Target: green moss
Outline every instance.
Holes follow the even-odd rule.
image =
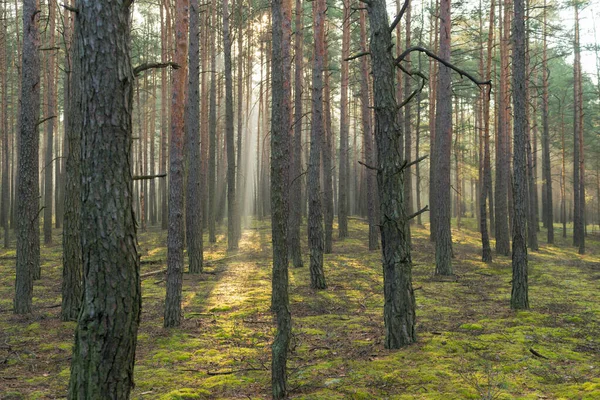
[[[481,324],[473,323],[465,323],[460,326],[460,330],[461,329],[472,331],[479,331],[484,329],[482,325]]]
[[[26,329],[27,332],[34,333],[39,333],[41,327],[40,323],[36,322],[29,324]]]
[[[163,351],[159,351],[154,354],[152,358],[154,362],[162,363],[171,364],[184,361],[189,361],[192,357],[192,353],[180,351],[171,351],[165,350]]]
[[[178,389],[170,392],[160,397],[161,400],[189,400],[206,399],[210,397],[210,392],[202,389],[198,389],[182,388],[183,389]]]
[[[232,307],[227,305],[222,305],[224,306],[219,306],[209,309],[210,312],[224,312],[229,311],[233,308]]]

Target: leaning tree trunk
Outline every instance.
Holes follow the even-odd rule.
[[[526,236],[527,210],[527,174],[526,153],[527,137],[526,102],[527,98],[526,93],[525,34],[524,11],[524,0],[514,0],[513,39],[513,93],[514,115],[514,154],[513,163],[514,183],[513,187],[514,213],[514,220],[512,263],[513,274],[512,278],[511,308],[516,309],[529,309],[528,290],[528,266]]]
[[[385,0],[372,0],[367,4],[371,29],[371,37],[370,42],[372,66],[375,115],[375,136],[378,156],[377,175],[378,190],[380,199],[380,225],[384,279],[384,319],[386,332],[385,339],[385,347],[391,349],[401,347],[416,342],[415,325],[416,321],[414,292],[412,286],[412,266],[408,236],[408,222],[404,202],[404,184],[403,157],[398,151],[402,138],[396,117],[397,107],[394,86],[395,63],[391,53],[392,43],[385,3]]]
[[[291,31],[291,9],[290,0],[274,0],[272,4],[272,107],[271,130],[271,204],[273,259],[272,292],[272,310],[275,314],[277,325],[276,335],[272,347],[272,393],[274,399],[282,399],[287,397],[287,373],[286,369],[288,348],[291,337],[291,317],[289,308],[288,285],[288,255],[287,238],[289,203],[288,177],[289,167],[291,99],[291,62],[290,53]]]
[[[183,215],[184,209],[183,160],[184,114],[186,91],[187,64],[188,0],[177,0],[175,9],[176,15],[176,44],[174,60],[181,67],[172,73],[171,125],[169,151],[169,203],[167,250],[167,287],[164,314],[164,327],[172,327],[179,326],[181,322],[181,301],[184,260],[184,226]]]
[[[324,132],[323,125],[323,64],[325,47],[324,40],[325,0],[314,0],[313,5],[313,12],[315,47],[313,59],[312,116],[310,151],[310,157],[308,169],[309,214],[308,219],[308,238],[310,253],[311,288],[322,289],[327,288],[323,267],[324,236],[322,208],[320,194],[321,138]]]
[[[128,1],[116,1],[99,8],[94,0],[78,0],[76,17],[80,70],[79,79],[74,80],[81,103],[81,167],[82,197],[81,212],[83,268],[85,277],[83,302],[75,337],[68,398],[73,399],[96,399],[100,398],[127,399],[133,386],[133,372],[138,328],[141,311],[141,289],[139,273],[140,260],[137,248],[136,224],[133,209],[132,167],[131,163],[133,86],[134,78],[129,56],[130,9]]]
[[[190,22],[189,43],[189,65],[188,94],[186,102],[186,116],[185,121],[186,147],[188,163],[188,170],[186,186],[186,199],[185,203],[186,211],[186,239],[187,243],[189,268],[190,273],[202,273],[203,263],[202,201],[201,188],[200,125],[199,119],[200,115],[200,70],[199,59],[200,55],[199,42],[199,9],[198,0],[190,0],[189,17]]]
[[[436,249],[436,275],[452,275],[453,271],[451,259],[452,253],[451,223],[450,207],[451,203],[450,188],[450,155],[452,144],[452,111],[451,68],[440,64],[438,76],[436,107],[436,128],[434,152],[435,166],[434,181],[436,201],[435,224],[436,231],[435,235]],[[450,10],[450,0],[441,0],[440,7],[440,49],[439,56],[446,61],[450,60],[451,15]]]
[[[23,37],[22,60],[22,76],[19,121],[19,133],[16,206],[17,212],[17,250],[14,312],[18,314],[31,313],[33,280],[40,277],[39,201],[39,142],[38,123],[40,111],[40,63],[38,50],[39,40],[38,26],[39,14],[36,0],[23,0]]]

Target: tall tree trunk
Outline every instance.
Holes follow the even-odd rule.
[[[288,251],[287,242],[289,202],[288,178],[291,123],[290,125],[291,107],[291,59],[290,55],[291,37],[291,0],[274,0],[272,4],[272,105],[271,132],[271,201],[273,260],[272,291],[272,309],[275,314],[277,325],[277,331],[272,347],[272,393],[274,399],[287,398],[287,373],[286,369],[288,348],[291,337],[291,316],[289,308],[288,285]]]
[[[223,20],[223,38],[225,66],[225,127],[226,145],[227,167],[227,191],[228,239],[228,250],[237,250],[239,238],[237,223],[236,182],[236,163],[234,141],[233,81],[232,76],[231,43],[231,39],[229,31],[229,0],[223,0],[222,18]]]
[[[322,137],[324,133],[323,114],[323,65],[325,48],[324,33],[325,11],[326,7],[325,0],[314,0],[313,5],[313,23],[315,42],[313,61],[312,116],[308,186],[309,198],[308,237],[310,256],[311,287],[315,289],[323,289],[327,288],[323,267],[323,252],[324,240],[322,208],[320,194],[321,190],[320,179],[320,164]]]
[[[7,3],[4,3],[2,7],[0,40],[0,70],[7,72],[0,75],[0,83],[2,94],[0,109],[1,110],[0,121],[2,129],[2,182],[1,184],[2,194],[0,210],[0,218],[2,226],[4,230],[4,248],[8,248],[10,243],[9,217],[10,201],[10,172],[9,165],[11,161],[11,150],[9,147],[9,128],[8,105],[8,56],[7,35],[8,31],[7,10]]]
[[[500,25],[500,57],[501,61],[500,74],[500,84],[498,108],[498,127],[496,149],[496,169],[495,202],[495,222],[496,252],[501,255],[510,255],[510,247],[508,217],[508,205],[507,200],[509,173],[508,144],[507,145],[508,137],[506,115],[507,102],[508,68],[508,45],[505,33],[505,26],[503,23],[502,3],[499,3],[500,9],[499,13]]]
[[[78,91],[81,101],[81,132],[82,136],[81,155],[82,193],[81,216],[84,280],[84,298],[75,337],[68,397],[72,399],[110,398],[127,400],[133,385],[133,372],[138,328],[141,311],[141,292],[136,227],[132,204],[133,197],[131,156],[132,136],[133,73],[129,57],[129,27],[130,15],[129,2],[116,1],[99,8],[96,1],[77,0],[76,37],[80,38],[79,49],[80,74],[74,85],[82,85]]]
[[[487,85],[481,95],[483,106],[483,151],[482,186],[480,190],[480,230],[482,238],[482,261],[487,262],[492,262],[492,256],[487,225],[487,203],[486,205],[487,196],[491,191],[490,139],[490,94],[491,88]],[[491,75],[492,56],[494,37],[494,22],[495,18],[494,14],[495,8],[494,0],[492,0],[490,7],[490,11],[487,50],[487,61],[485,73],[485,79],[490,81]]]
[[[365,57],[361,57],[361,68],[360,89],[363,138],[364,163],[369,166],[373,166],[375,158],[373,152],[373,134],[369,96],[369,76],[368,61]],[[379,239],[377,231],[376,211],[377,201],[375,192],[376,178],[375,171],[367,167],[364,172],[366,179],[367,212],[369,224],[369,250],[375,250],[379,248]],[[360,11],[361,52],[367,52],[367,39],[366,14]]]
[[[435,164],[436,126],[436,102],[438,86],[438,79],[439,69],[437,64],[434,60],[430,58],[429,63],[429,128],[430,143],[429,184],[430,231],[430,240],[435,242],[437,229],[436,227],[438,210],[437,203],[436,187],[434,181],[436,168]],[[439,35],[437,35],[439,22],[438,13],[439,15],[439,0],[434,0],[435,5],[432,9],[430,24],[434,28],[430,30],[430,42],[434,42],[434,52],[438,51],[439,45]]]
[[[412,111],[411,102],[409,101],[404,107],[404,160],[410,163],[413,159],[411,155],[412,149],[411,123],[412,115]],[[411,215],[414,209],[413,205],[412,186],[412,175],[409,168],[404,176],[405,207],[407,215]],[[409,0],[405,13],[405,44],[406,48],[410,48],[412,39],[411,34],[411,4]],[[410,98],[412,91],[412,78],[408,74],[404,74],[404,98]],[[410,53],[405,59],[406,63],[410,64]],[[408,227],[409,242],[410,244],[410,224]],[[413,222],[410,220],[409,224]]]
[[[161,69],[161,134],[160,169],[163,173],[167,171],[168,133],[168,94],[167,69]],[[160,7],[161,29],[161,60],[164,64],[168,61],[169,47],[169,43],[170,7],[169,0],[163,0]],[[168,194],[167,179],[161,179],[159,185],[159,190],[161,197],[161,226],[162,230],[167,230],[168,226]]]
[[[81,305],[83,288],[82,283],[83,273],[82,268],[81,215],[81,160],[82,108],[80,88],[81,71],[80,58],[78,54],[78,47],[71,43],[76,38],[69,29],[70,35],[66,36],[68,45],[66,58],[67,86],[64,91],[65,119],[65,128],[67,147],[67,157],[65,169],[65,182],[63,238],[63,270],[61,316],[62,321],[77,320]]]
[[[324,75],[323,79],[324,83],[323,92],[323,124],[324,128],[322,137],[323,187],[324,233],[324,253],[329,254],[332,252],[333,221],[334,208],[333,197],[333,148],[332,144],[333,140],[333,132],[331,126],[331,94],[329,74],[329,56],[328,43],[326,39],[327,35],[327,19],[325,16],[324,27],[325,33],[323,34],[324,40]]]
[[[174,61],[181,67],[172,73],[171,125],[169,151],[169,205],[167,249],[167,285],[164,315],[164,328],[179,326],[181,322],[181,300],[184,263],[184,223],[183,219],[184,205],[183,158],[184,124],[184,114],[186,95],[188,40],[188,0],[176,0],[175,7],[175,22],[176,36]]]
[[[416,342],[415,325],[416,321],[414,292],[412,286],[412,264],[408,239],[408,224],[404,201],[404,176],[402,155],[397,151],[403,138],[396,119],[397,107],[394,86],[395,63],[391,53],[392,43],[387,14],[384,0],[373,0],[367,5],[371,29],[370,43],[373,78],[377,156],[377,178],[380,201],[380,225],[383,261],[384,285],[384,296],[385,348],[394,349]]]
[[[549,245],[554,243],[553,209],[552,186],[552,175],[550,155],[549,113],[549,78],[547,48],[547,8],[546,10],[547,1],[544,0],[543,21],[543,45],[542,68],[542,84],[543,88],[542,109],[542,162],[543,196],[544,208],[543,221],[547,228],[547,241]]]
[[[452,112],[451,69],[445,66],[439,66],[436,103],[436,130],[434,152],[435,166],[434,181],[436,201],[435,225],[436,229],[435,237],[436,241],[436,275],[453,275],[451,258],[452,254],[452,246],[450,212],[450,155],[452,144]],[[440,49],[439,56],[446,61],[450,61],[451,27],[450,0],[440,0]]]
[[[39,42],[38,24],[39,14],[36,0],[23,0],[23,25],[22,76],[19,117],[19,133],[16,207],[17,211],[17,249],[14,312],[18,314],[30,313],[32,304],[33,279],[39,279],[40,275],[39,201],[39,144],[38,123],[40,112],[40,63],[38,50]]]
[[[46,149],[43,168],[45,173],[44,184],[44,243],[48,244],[52,243],[52,223],[54,188],[53,148],[54,142],[54,132],[56,112],[55,99],[55,70],[56,58],[54,50],[50,50],[47,57],[46,74],[46,105],[45,118],[53,118],[45,122],[46,134]],[[48,0],[48,30],[47,35],[49,35],[48,46],[51,49],[55,48],[56,10],[56,0]]]
[[[341,67],[340,113],[340,144],[338,190],[338,220],[339,238],[342,239],[348,237],[348,162],[349,150],[348,146],[349,134],[348,90],[349,80],[349,62],[345,60],[350,56],[350,12],[350,0],[343,0],[342,42]]]
[[[199,9],[198,0],[190,0],[189,15],[190,26],[189,37],[189,73],[186,106],[185,128],[188,165],[186,188],[186,199],[185,204],[187,252],[190,273],[201,273],[203,268],[203,242],[202,219],[201,170],[200,137],[200,77],[199,18]]]
[[[211,21],[211,71],[210,94],[209,119],[209,143],[208,166],[208,203],[209,201],[208,216],[209,242],[216,243],[216,206],[217,202],[216,195],[216,168],[217,146],[217,88],[216,57],[216,38],[217,40],[216,27],[217,23],[216,2],[211,2],[211,9],[212,16]]]
[[[238,241],[241,237],[241,220],[244,206],[243,197],[244,195],[242,182],[243,176],[241,172],[243,156],[243,134],[242,136],[243,128],[243,66],[243,42],[242,21],[243,0],[238,0],[238,5],[237,9],[238,19],[237,44],[238,45],[237,64],[237,137],[237,165],[236,186],[238,199],[236,203],[236,230]]]
[[[514,202],[512,268],[511,309],[529,309],[528,290],[528,263],[526,238],[527,210],[527,170],[526,155],[527,127],[526,110],[527,104],[526,81],[526,48],[524,10],[524,0],[514,0],[514,15],[512,36],[513,44],[513,93],[514,115],[514,155],[513,162],[514,174],[513,197]]]
[[[294,118],[292,122],[293,127],[292,138],[290,146],[290,170],[289,177],[290,183],[289,187],[290,193],[289,199],[290,205],[289,211],[288,238],[289,257],[294,267],[298,268],[303,266],[302,254],[300,238],[300,227],[302,220],[301,210],[302,208],[302,181],[301,176],[302,162],[302,133],[303,111],[302,98],[303,90],[302,86],[303,80],[303,43],[304,39],[303,28],[303,0],[296,0],[295,5],[295,17],[294,62],[295,66],[294,89]]]
[[[579,13],[578,4],[574,3],[575,23],[574,54],[574,144],[573,158],[574,212],[574,234],[573,238],[574,245],[578,247],[580,255],[585,253],[585,202],[583,136],[583,101],[582,88],[581,65],[579,29]]]

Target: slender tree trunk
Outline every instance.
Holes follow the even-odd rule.
[[[308,186],[309,197],[308,238],[310,254],[311,287],[315,289],[323,289],[327,288],[323,267],[323,252],[324,240],[322,208],[320,194],[321,189],[320,180],[320,164],[322,137],[324,129],[323,122],[323,62],[325,49],[324,42],[324,26],[326,5],[324,0],[314,0],[313,5],[313,24],[315,43],[313,59],[312,116]]]
[[[436,138],[436,102],[438,86],[438,78],[439,70],[436,61],[430,58],[429,63],[429,127],[430,143],[429,186],[430,230],[430,240],[435,242],[437,229],[436,227],[438,207],[437,202],[436,188],[434,180],[436,168],[435,164]],[[434,28],[430,30],[430,42],[434,43],[434,51],[438,51],[439,42],[439,35],[436,34],[439,30],[439,0],[434,0],[435,5],[432,9],[430,24]]]
[[[574,245],[578,247],[579,254],[585,254],[585,202],[584,155],[583,151],[584,147],[583,138],[583,104],[581,64],[579,30],[579,11],[578,6],[575,2],[574,7],[575,18],[574,63],[574,150],[573,172],[574,194]]]
[[[80,88],[81,71],[80,58],[78,54],[78,47],[70,43],[77,37],[73,36],[65,36],[69,43],[68,52],[66,56],[67,86],[64,91],[65,117],[65,128],[67,147],[67,157],[65,169],[65,208],[63,230],[63,270],[61,316],[62,321],[77,320],[81,305],[83,288],[82,283],[83,273],[82,268],[81,215],[81,162],[82,108]]]
[[[52,218],[54,191],[54,178],[53,153],[55,118],[54,118],[45,122],[46,134],[46,149],[43,169],[45,173],[44,184],[44,243],[48,244],[52,243]],[[45,118],[56,117],[55,94],[55,68],[56,58],[54,49],[48,52],[46,71],[46,103]],[[55,48],[56,0],[48,0],[48,30],[47,35],[49,35],[48,46],[51,49]]]
[[[161,140],[160,163],[160,169],[163,173],[167,171],[168,119],[168,96],[167,69],[161,69]],[[164,0],[160,7],[161,29],[161,58],[163,63],[168,62],[169,46],[169,31],[168,27],[170,23],[170,7],[169,0]],[[159,190],[161,197],[161,226],[162,230],[167,230],[168,226],[168,194],[167,179],[161,179],[159,186]],[[163,8],[165,12],[163,16]]]
[[[327,35],[327,19],[325,16],[324,25],[324,51],[323,100],[323,128],[322,142],[323,184],[323,190],[324,230],[324,253],[329,254],[332,252],[333,221],[334,210],[333,197],[333,148],[332,144],[333,140],[333,134],[331,126],[331,98],[329,64],[329,56],[328,43],[326,39]]]
[[[412,101],[407,103],[404,107],[404,160],[410,163],[413,159],[411,155],[412,149],[411,123],[412,119]],[[412,190],[412,175],[409,169],[404,175],[405,207],[407,215],[411,215],[414,212]],[[405,44],[406,48],[410,48],[412,39],[411,34],[411,3],[409,2],[405,12]],[[413,78],[406,74],[404,74],[404,97],[409,98],[413,89],[411,84]],[[410,54],[405,59],[406,63],[410,65]],[[413,221],[409,221],[408,232],[410,244],[410,224]]]
[[[503,13],[501,8],[499,12],[500,24],[500,57],[501,61],[500,74],[500,83],[498,112],[497,116],[498,120],[498,127],[496,147],[496,163],[495,208],[495,222],[496,252],[501,255],[510,255],[510,250],[507,195],[508,191],[507,184],[509,180],[508,165],[509,167],[507,138],[508,138],[506,117],[507,99],[508,61],[508,57],[507,53],[508,49],[503,21]],[[498,4],[502,7],[502,3]]]
[[[216,54],[216,38],[217,40],[216,27],[217,23],[216,2],[211,2],[211,9],[212,14],[211,25],[212,38],[211,45],[211,71],[210,94],[209,119],[209,144],[208,167],[208,203],[209,201],[208,216],[209,242],[216,243],[216,200],[216,168],[217,146],[217,91]]]
[[[243,156],[243,116],[242,112],[243,108],[243,44],[242,19],[243,0],[238,0],[238,5],[237,9],[238,19],[237,43],[238,47],[237,62],[237,149],[237,163],[236,186],[238,199],[236,203],[236,217],[235,224],[238,241],[241,237],[241,221],[244,203],[243,200],[244,193],[242,189],[243,176],[241,172]]]
[[[129,27],[130,15],[129,2],[117,1],[100,8],[92,0],[77,0],[76,35],[81,41],[78,45],[81,68],[74,85],[81,85],[78,94],[81,98],[82,170],[81,238],[85,281],[84,298],[75,337],[68,399],[110,398],[127,400],[133,385],[133,372],[141,304],[141,292],[136,227],[132,204],[133,199],[131,157],[132,135],[133,74],[129,57]]]
[[[380,201],[380,225],[383,261],[384,285],[384,296],[385,348],[393,349],[408,345],[416,341],[415,326],[416,321],[414,292],[412,286],[412,266],[408,236],[408,224],[404,201],[404,175],[402,155],[397,151],[403,139],[396,119],[397,107],[394,87],[395,63],[391,53],[392,43],[387,14],[384,0],[373,0],[367,5],[371,29],[371,38],[370,42],[373,78],[375,117],[375,135],[378,155],[377,178]]]
[[[203,241],[202,218],[201,171],[200,136],[200,76],[199,17],[199,9],[198,0],[190,0],[189,15],[190,26],[189,39],[189,72],[185,122],[186,146],[188,165],[186,188],[186,199],[185,203],[187,252],[190,273],[201,273],[203,268]]]
[[[277,331],[272,347],[272,392],[274,400],[287,398],[287,373],[286,369],[288,348],[291,337],[291,317],[289,308],[288,285],[288,249],[287,242],[289,202],[288,178],[291,123],[290,125],[291,107],[291,59],[290,55],[291,37],[291,0],[274,0],[272,4],[272,107],[271,130],[271,193],[273,260],[272,293],[272,309],[275,314],[277,323]]]
[[[36,0],[23,0],[23,29],[22,76],[19,117],[19,133],[16,207],[17,211],[17,253],[14,310],[15,314],[26,314],[31,312],[32,303],[33,279],[40,279],[39,206],[39,144],[38,123],[40,112],[40,63],[38,50],[39,42],[38,24],[39,16]]]
[[[542,164],[543,194],[544,209],[543,219],[547,229],[547,241],[549,245],[554,243],[553,209],[552,186],[552,175],[550,155],[549,113],[549,78],[547,48],[547,1],[544,0],[543,23],[543,46],[542,69],[542,83],[543,87],[542,110]]]
[[[301,211],[302,207],[302,184],[301,173],[302,166],[301,162],[302,154],[302,128],[303,116],[302,97],[303,91],[302,87],[303,79],[303,43],[304,39],[302,19],[303,15],[303,0],[296,0],[295,7],[295,17],[294,62],[295,66],[294,89],[294,118],[292,122],[293,129],[290,152],[290,171],[289,175],[290,185],[290,191],[289,202],[290,200],[288,231],[288,239],[289,257],[292,262],[294,267],[298,268],[303,266],[302,253],[300,242],[300,227],[302,219]]]
[[[439,66],[438,85],[436,103],[436,129],[434,153],[435,165],[434,181],[437,210],[435,214],[436,220],[436,275],[453,275],[451,258],[452,254],[452,242],[450,226],[450,196],[450,153],[452,145],[452,114],[451,69],[445,66]],[[451,23],[450,0],[440,0],[440,57],[445,60],[450,61]]]
[[[183,158],[184,124],[184,113],[186,96],[188,42],[188,8],[189,2],[185,0],[176,0],[175,7],[175,15],[176,43],[174,61],[181,67],[172,73],[171,127],[170,134],[169,159],[169,205],[167,249],[167,289],[164,314],[164,328],[180,326],[181,321],[181,302],[184,261],[184,223],[183,219],[184,205]]]
[[[363,132],[363,140],[364,162],[369,166],[373,166],[375,159],[373,153],[373,135],[369,97],[369,78],[368,61],[365,57],[361,57],[361,78],[360,82],[361,104],[361,108]],[[369,250],[375,250],[379,248],[379,239],[377,231],[376,211],[377,201],[375,192],[376,178],[375,171],[367,167],[364,173],[366,180],[367,212],[369,224]],[[360,16],[361,44],[361,52],[367,52],[367,39],[366,14],[361,11]]]
[[[349,62],[345,60],[350,56],[350,27],[351,23],[350,18],[351,13],[350,6],[350,0],[343,0],[342,42],[342,47],[340,105],[340,144],[338,190],[338,220],[339,238],[342,239],[348,237],[348,162],[349,150],[348,146],[349,134],[348,92],[349,80]]]
[[[227,161],[227,201],[228,223],[228,250],[237,250],[239,238],[237,224],[236,181],[236,164],[234,141],[234,127],[233,94],[232,70],[231,49],[231,39],[229,31],[229,0],[223,0],[222,19],[223,17],[223,38],[225,66],[225,118],[226,151]]]
[[[2,129],[2,181],[1,185],[2,191],[0,214],[1,223],[4,230],[4,248],[8,248],[10,243],[9,217],[10,201],[10,175],[9,165],[11,161],[9,143],[9,129],[8,106],[8,57],[7,36],[8,32],[7,11],[7,2],[2,5],[2,13],[0,22],[2,31],[0,33],[0,70],[6,72],[0,75],[0,83],[2,94],[0,109],[1,110],[0,121]]]
[[[527,173],[526,154],[527,128],[526,109],[527,105],[526,76],[526,46],[524,12],[524,0],[514,0],[514,15],[512,36],[513,44],[513,93],[514,115],[514,157],[513,162],[514,174],[513,197],[514,202],[512,267],[513,271],[512,278],[511,309],[529,309],[528,290],[528,263],[526,237],[527,211]]]

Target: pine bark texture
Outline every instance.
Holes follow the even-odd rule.
[[[402,347],[416,341],[415,325],[416,321],[414,292],[412,285],[412,265],[408,235],[408,224],[404,201],[404,185],[403,156],[397,151],[403,139],[396,117],[397,107],[394,87],[395,65],[391,52],[392,45],[385,0],[372,0],[367,6],[371,30],[370,42],[375,114],[375,136],[377,148],[377,179],[380,202],[380,226],[383,262],[384,284],[384,301],[385,347],[391,349]]]
[[[40,63],[38,50],[39,42],[39,34],[38,30],[39,14],[36,0],[23,0],[23,7],[22,80],[19,113],[19,135],[16,206],[17,226],[17,250],[14,310],[16,314],[31,313],[33,285],[33,279],[40,279],[39,196],[39,142],[38,123],[40,112]]]
[[[183,156],[185,99],[186,95],[188,42],[187,36],[188,30],[188,0],[176,0],[175,9],[175,17],[176,43],[174,61],[181,66],[172,72],[171,124],[169,150],[169,203],[167,250],[167,285],[164,315],[164,327],[172,327],[179,326],[181,322],[181,302],[184,261],[184,223],[183,219],[184,207]]]
[[[350,16],[351,12],[350,7],[350,0],[343,0],[342,45],[341,85],[340,94],[340,142],[338,190],[338,222],[339,238],[342,239],[348,237],[348,197],[349,178],[348,174],[349,170],[349,116],[348,97],[349,75],[349,62],[345,60],[350,56],[350,31],[351,23]]]
[[[56,90],[55,85],[55,67],[56,61],[55,50],[50,50],[48,53],[46,69],[46,103],[45,118],[53,118],[45,122],[46,134],[46,149],[43,168],[44,168],[44,223],[43,227],[44,237],[44,243],[48,244],[52,243],[52,231],[53,225],[52,221],[53,209],[54,187],[54,173],[53,157],[54,135],[55,119],[56,115],[55,94]],[[47,35],[49,35],[48,46],[51,49],[55,47],[56,9],[56,0],[48,0],[48,16]]]
[[[282,399],[287,397],[287,355],[291,334],[291,316],[289,308],[288,285],[288,250],[287,243],[289,200],[288,180],[291,124],[290,125],[291,107],[291,60],[290,56],[291,28],[291,0],[274,0],[272,4],[272,107],[271,130],[271,208],[273,259],[272,292],[272,310],[275,314],[277,326],[276,336],[272,345],[272,393],[274,399]]]
[[[68,397],[72,399],[96,399],[100,398],[127,399],[133,386],[133,371],[141,304],[141,291],[135,217],[133,213],[133,198],[131,157],[132,137],[133,71],[129,60],[130,2],[118,1],[99,7],[95,0],[78,0],[75,5],[78,11],[76,18],[78,37],[76,53],[80,67],[80,78],[73,84],[80,85],[79,93],[81,104],[82,162],[81,166],[82,182],[81,206],[82,246],[84,279],[84,297],[75,338]]]
[[[542,106],[542,169],[544,212],[543,221],[547,229],[547,244],[554,244],[554,226],[552,186],[552,176],[550,154],[549,114],[549,92],[548,88],[549,84],[548,59],[547,54],[547,17],[546,0],[544,1],[543,30],[543,45],[542,68],[542,82],[543,87]]]
[[[200,120],[200,77],[199,18],[199,9],[198,0],[190,0],[189,15],[190,26],[189,39],[189,65],[188,92],[186,103],[186,121],[185,126],[187,159],[188,163],[187,167],[186,198],[185,204],[186,210],[186,235],[189,273],[202,273],[203,265],[202,197],[201,189]]]
[[[325,47],[324,42],[325,0],[314,0],[313,5],[313,23],[315,42],[315,47],[313,59],[312,116],[309,166],[308,167],[308,198],[309,204],[308,227],[308,238],[310,254],[311,287],[317,289],[326,289],[326,284],[323,266],[324,239],[320,181],[321,167],[321,144],[324,132],[323,115],[323,63]]]
[[[436,120],[435,124],[436,130],[434,152],[435,165],[434,180],[436,202],[435,222],[436,262],[435,275],[453,275],[452,260],[452,245],[450,213],[451,201],[450,186],[450,155],[452,144],[452,106],[451,69],[440,64],[438,76],[436,107]],[[440,0],[440,48],[439,57],[450,62],[451,28],[450,0]]]
[[[209,243],[216,243],[216,181],[217,127],[217,98],[216,47],[216,34],[215,27],[217,22],[216,9],[216,4],[214,1],[211,5],[212,18],[211,19],[212,35],[211,48],[211,71],[210,94],[209,117],[209,149],[208,172],[208,219]]]
[[[527,213],[527,171],[526,156],[527,136],[526,103],[527,99],[526,90],[525,37],[524,0],[514,0],[514,14],[512,38],[513,42],[513,103],[514,107],[513,160],[513,172],[514,176],[513,195],[514,204],[512,266],[513,273],[512,278],[511,309],[529,309],[528,290],[528,265],[526,235]]]

